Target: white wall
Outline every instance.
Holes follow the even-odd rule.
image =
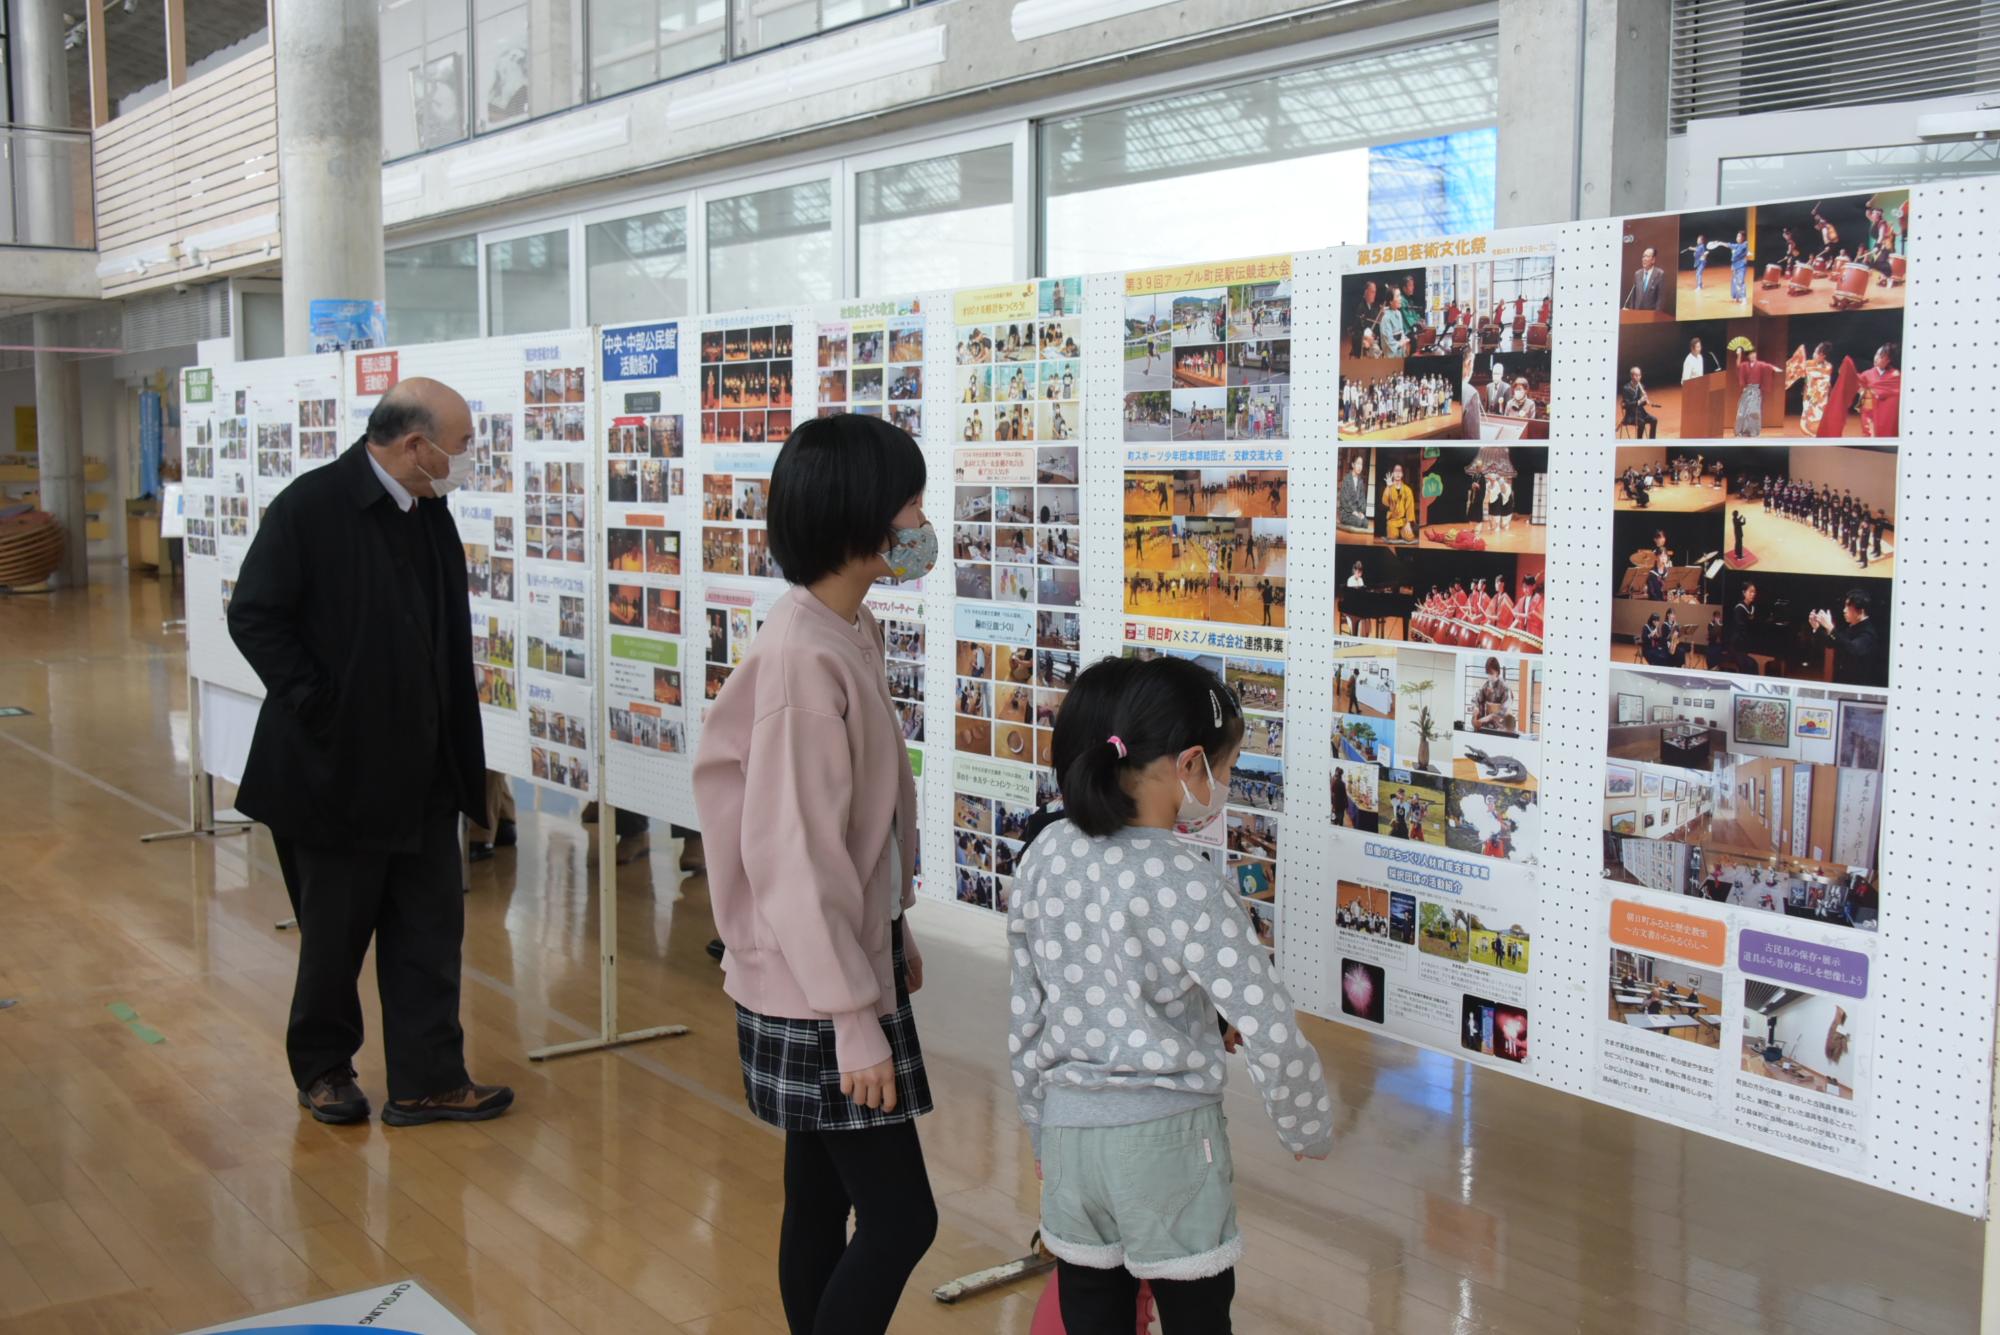
[[[1860,1027],[1852,1004],[1840,998],[1810,995],[1780,1008],[1775,1017],[1775,1034],[1778,1043],[1792,1059],[1838,1081],[1844,1086],[1853,1087],[1857,1053],[1857,1041],[1851,1041],[1839,1062],[1829,1061],[1826,1052],[1826,1039],[1837,1009],[1847,1009],[1847,1019],[1841,1027],[1851,1035],[1857,1035]]]

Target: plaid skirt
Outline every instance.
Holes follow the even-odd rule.
[[[892,947],[897,1006],[892,1014],[879,1018],[891,1048],[896,1071],[898,1102],[893,1112],[865,1108],[843,1095],[832,1021],[765,1016],[737,1006],[738,1045],[748,1106],[759,1119],[787,1131],[823,1131],[856,1129],[901,1124],[932,1110],[932,1101],[906,987],[902,923],[892,923]]]

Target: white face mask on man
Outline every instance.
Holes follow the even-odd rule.
[[[433,497],[441,497],[466,485],[471,479],[474,469],[474,461],[469,447],[455,455],[445,451],[434,441],[424,437],[424,445],[444,456],[447,461],[447,472],[441,477],[435,476],[420,462],[416,465],[429,482]]]

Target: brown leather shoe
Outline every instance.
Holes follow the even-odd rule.
[[[705,853],[702,838],[698,833],[684,839],[679,866],[680,870],[693,874],[705,873]]]
[[[344,1125],[365,1122],[370,1114],[370,1107],[365,1095],[356,1082],[356,1074],[350,1066],[332,1070],[322,1075],[298,1095],[299,1105],[307,1109],[317,1121],[332,1125]]]
[[[650,832],[642,831],[637,833],[619,837],[616,844],[615,859],[617,865],[622,866],[629,865],[650,855]]]
[[[456,1090],[415,1100],[392,1100],[384,1106],[382,1120],[385,1125],[409,1126],[441,1121],[481,1121],[499,1116],[513,1103],[514,1093],[510,1087],[469,1084]]]

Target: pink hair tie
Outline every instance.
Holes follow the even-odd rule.
[[[1112,735],[1107,740],[1109,745],[1113,746],[1121,759],[1126,758],[1128,754],[1126,746],[1118,736]]]

